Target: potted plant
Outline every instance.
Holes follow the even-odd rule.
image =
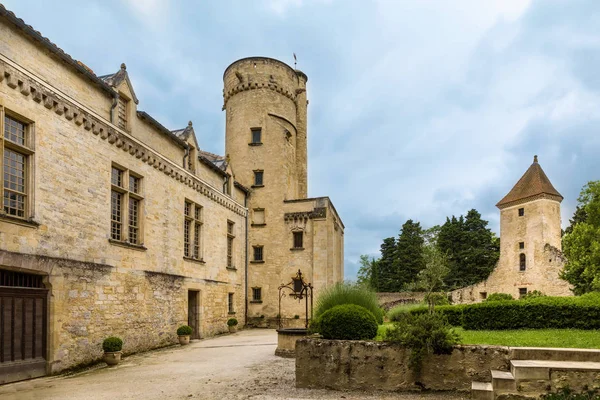
[[[104,355],[103,359],[109,366],[113,366],[118,364],[121,359],[123,342],[121,338],[115,337],[107,337],[103,342],[102,346],[104,351]]]
[[[230,318],[227,322],[228,328],[230,333],[232,333],[236,332],[237,327],[238,323],[237,319],[233,318]]]
[[[192,334],[193,330],[190,326],[185,325],[181,325],[177,330],[177,333],[179,340],[180,345],[185,345],[189,344],[190,340],[190,335]]]

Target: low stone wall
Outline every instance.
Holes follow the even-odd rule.
[[[296,341],[296,386],[300,388],[324,388],[337,390],[394,391],[419,390],[455,390],[466,391],[470,390],[472,381],[491,381],[490,369],[509,371],[509,348],[498,346],[456,346],[451,355],[432,355],[424,358],[422,371],[417,377],[408,366],[410,350],[396,344],[370,341],[346,341],[315,339],[306,338]]]
[[[407,304],[411,304],[418,303],[424,300],[425,292],[379,292],[377,296],[380,306],[386,310],[388,310],[398,305]]]

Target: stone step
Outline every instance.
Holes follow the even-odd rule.
[[[557,361],[579,361],[600,362],[600,350],[596,349],[555,348],[522,347],[509,347],[509,359],[514,360],[534,360]]]
[[[500,393],[495,396],[495,400],[532,400],[541,398],[542,395],[546,394],[546,392],[525,392],[509,391]]]
[[[471,396],[472,400],[494,400],[494,391],[491,383],[487,382],[480,382],[472,381]]]
[[[507,371],[491,370],[492,380],[492,386],[495,391],[516,391],[517,389],[516,381],[512,373]]]
[[[510,360],[512,376],[518,381],[529,380],[550,380],[550,370],[577,371],[600,371],[600,362],[588,362],[566,361],[527,360]]]

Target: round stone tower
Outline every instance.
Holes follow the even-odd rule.
[[[231,64],[224,72],[224,103],[223,107],[226,112],[226,153],[237,180],[246,186],[255,188],[253,195],[255,200],[269,199],[278,201],[307,198],[307,122],[306,75],[282,62],[274,59],[263,57],[251,57],[239,60]],[[259,179],[262,171],[262,185]],[[259,173],[257,179],[255,172]]]

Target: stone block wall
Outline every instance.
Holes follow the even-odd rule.
[[[312,339],[301,339],[296,342],[296,384],[299,388],[377,391],[432,390],[456,390],[465,391],[470,390],[472,381],[491,381],[490,369],[509,371],[509,351],[508,347],[492,346],[456,346],[451,355],[431,355],[424,359],[421,375],[415,375],[408,366],[409,350],[396,344],[367,341],[347,341]]]

